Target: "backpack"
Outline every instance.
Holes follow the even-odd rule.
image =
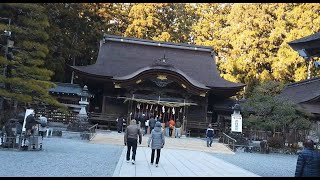
[[[48,123],[44,122],[39,123],[41,124],[41,127],[46,127],[48,125],[46,124]]]

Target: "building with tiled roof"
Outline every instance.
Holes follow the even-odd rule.
[[[201,122],[205,124],[214,122],[218,119],[219,113],[225,113],[229,116],[230,107],[226,107],[227,112],[215,112],[214,103],[220,103],[239,92],[246,85],[228,81],[220,77],[215,61],[215,54],[212,47],[187,44],[163,42],[110,35],[105,35],[100,42],[100,47],[97,60],[95,64],[84,66],[70,66],[78,77],[78,81],[87,85],[90,91],[99,92],[95,94],[97,105],[102,107],[99,113],[104,114],[124,114],[133,118],[140,116],[142,113],[147,114],[148,117],[162,114],[162,121],[164,122],[170,119],[185,119],[186,122]],[[207,117],[208,112],[214,112],[214,116]],[[162,113],[162,107],[166,109]]]

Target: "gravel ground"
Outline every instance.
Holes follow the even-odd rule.
[[[43,177],[59,177],[74,176],[78,177],[85,176],[89,177],[98,176],[112,176],[122,152],[123,147],[117,146],[98,144],[89,144],[88,142],[74,139],[54,138],[45,138],[43,144],[43,151],[16,151],[4,149],[0,149],[0,159],[1,163],[5,162],[6,166],[2,165],[0,169],[0,176],[32,177],[38,176]]]
[[[298,155],[278,154],[266,154],[252,153],[236,152],[236,155],[222,154],[212,154],[213,156],[221,159],[233,164],[250,171],[254,173],[263,177],[293,177],[295,172],[296,164]]]

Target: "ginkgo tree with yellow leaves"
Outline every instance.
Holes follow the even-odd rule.
[[[295,51],[289,47],[288,42],[320,31],[320,5],[315,3],[306,4],[304,3],[272,3],[268,4],[254,3],[239,3],[234,4],[202,4],[198,5],[197,13],[201,18],[193,28],[193,32],[196,44],[208,45],[213,46],[218,55],[217,62],[222,77],[232,81],[245,83],[254,86],[262,82],[270,80],[285,82],[293,82],[306,79],[307,73],[307,68],[305,60]]]

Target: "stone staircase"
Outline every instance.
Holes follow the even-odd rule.
[[[173,149],[180,149],[198,151],[214,153],[216,153],[235,154],[230,149],[221,143],[218,143],[217,140],[213,142],[212,147],[208,147],[206,146],[206,142],[204,139],[196,138],[191,138],[187,137],[176,138],[166,137],[165,139],[166,143],[164,148]],[[90,143],[101,144],[108,144],[124,146],[124,134],[122,133],[118,133],[114,131],[109,131],[97,130],[97,134],[96,135],[90,142]],[[140,147],[147,147],[147,143],[149,136],[150,135],[146,135],[142,137],[142,144],[137,146]]]

